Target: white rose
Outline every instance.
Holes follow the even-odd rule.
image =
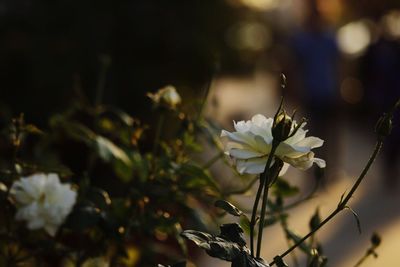
[[[263,115],[257,114],[248,121],[244,121],[234,122],[234,127],[236,131],[230,132],[222,129],[221,137],[227,141],[225,144],[225,153],[233,158],[237,169],[239,173],[259,174],[263,172],[270,152],[272,147],[272,141],[273,139],[271,130],[273,123],[273,119],[264,117]],[[310,149],[322,146],[324,141],[314,136],[306,137],[307,130],[302,129],[305,125],[304,123],[293,136],[280,143],[274,155],[286,163],[284,169],[288,167],[289,164],[299,169],[304,170],[310,168],[314,162],[322,169],[326,165],[324,160],[314,157],[314,153]]]
[[[63,223],[65,219],[71,211],[76,201],[77,193],[71,189],[71,185],[67,184],[61,184],[57,174],[35,174],[27,177],[23,177],[19,180],[14,182],[10,190],[10,194],[16,201],[18,209],[16,215],[16,219],[26,221],[29,229],[34,230],[43,228],[46,232],[52,236],[54,236],[59,226]]]
[[[166,107],[174,108],[181,103],[181,98],[174,86],[170,85],[169,85],[160,89],[155,93],[154,94],[150,93],[146,94],[157,104],[162,104],[168,106]]]

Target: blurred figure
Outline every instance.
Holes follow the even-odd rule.
[[[338,140],[336,131],[338,115],[338,62],[339,54],[334,33],[328,28],[326,22],[318,9],[317,0],[307,0],[307,5],[306,16],[303,27],[295,32],[291,42],[291,47],[294,53],[297,79],[300,83],[299,93],[297,97],[301,102],[307,117],[310,121],[310,125],[313,135],[320,136],[326,142],[323,148],[318,153],[321,157],[327,160],[327,166],[326,179],[332,179],[336,174],[336,161],[338,153]]]
[[[399,73],[400,65],[400,45],[399,40],[394,39],[386,30],[382,23],[382,33],[378,40],[369,47],[362,59],[361,64],[361,77],[365,92],[364,105],[369,117],[374,120],[381,114],[393,106],[396,100],[400,98],[400,77]],[[394,120],[394,127],[391,135],[387,137],[383,150],[385,160],[383,165],[384,177],[387,187],[391,189],[395,189],[399,181],[399,171],[398,163],[400,159],[400,118],[397,111]]]

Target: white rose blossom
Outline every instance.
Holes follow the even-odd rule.
[[[237,169],[240,174],[246,173],[251,174],[259,174],[263,172],[270,152],[272,147],[272,142],[273,138],[272,134],[273,118],[267,118],[260,114],[256,114],[251,120],[245,121],[234,122],[235,131],[233,132],[222,130],[221,136],[225,141],[225,153],[233,159]],[[280,143],[275,152],[274,156],[280,159],[285,163],[283,169],[286,170],[289,165],[302,170],[308,169],[315,163],[321,168],[325,167],[325,161],[314,157],[314,153],[311,149],[319,147],[323,145],[323,140],[312,136],[306,137],[307,130],[304,130],[305,122],[293,136]],[[295,121],[292,126],[292,131],[296,124]]]
[[[16,219],[26,221],[28,229],[34,230],[43,228],[49,235],[54,236],[59,228],[71,211],[76,201],[77,193],[72,189],[70,184],[64,184],[60,183],[59,176],[53,173],[49,174],[38,173],[27,177],[23,177],[13,183],[10,192],[11,196],[15,199],[18,209],[16,215]]]

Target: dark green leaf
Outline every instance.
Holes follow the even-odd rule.
[[[296,243],[300,241],[301,239],[301,237],[296,234],[292,231],[288,229],[285,229],[287,237],[292,240]],[[309,246],[304,242],[302,242],[299,246],[299,247],[305,254],[310,255],[312,248]]]
[[[221,232],[219,236],[225,239],[236,243],[241,246],[244,246],[246,243],[243,236],[243,230],[238,223],[231,223],[229,224],[224,224],[220,226],[220,230]]]
[[[257,259],[248,254],[247,252],[243,251],[242,251],[240,255],[233,260],[232,263],[231,267],[268,267],[270,266],[261,259]]]
[[[319,213],[319,208],[317,208],[314,214],[310,220],[309,225],[311,231],[312,231],[316,230],[321,222],[321,219]]]
[[[274,258],[274,262],[275,262],[277,267],[288,267],[288,265],[286,264],[281,256],[275,256]]]
[[[235,236],[230,236],[230,234],[225,233],[219,237],[213,236],[209,234],[202,232],[191,230],[186,230],[181,234],[186,238],[192,241],[201,248],[205,249],[210,256],[225,260],[230,261],[234,260],[240,254],[242,250],[242,246],[237,244],[236,242],[231,241],[224,238],[227,234],[231,238],[235,239]]]
[[[273,186],[275,195],[280,195],[284,197],[290,197],[295,195],[299,193],[299,188],[295,186],[290,185],[287,181],[281,178],[278,178]]]
[[[265,218],[265,223],[264,227],[272,226],[273,225],[278,222],[279,222],[280,218],[280,216],[274,215],[270,216],[269,216]]]
[[[213,240],[213,236],[207,233],[202,232],[193,230],[184,230],[181,235],[186,238],[192,241],[198,246],[206,250],[209,250],[210,248],[209,242]]]
[[[177,171],[183,176],[182,182],[183,182],[185,186],[189,189],[204,189],[205,187],[212,188],[215,192],[219,192],[220,191],[218,185],[209,173],[209,172],[198,166],[192,164],[186,163],[188,164],[183,164],[179,166]]]
[[[68,218],[67,223],[68,226],[75,230],[80,231],[84,230],[97,224],[101,218],[101,211],[97,208],[89,206],[81,206],[76,208],[75,208]]]
[[[229,202],[224,200],[217,200],[214,205],[224,210],[230,214],[236,216],[240,216],[244,213],[240,210],[235,206]]]

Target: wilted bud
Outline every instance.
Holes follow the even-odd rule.
[[[285,140],[289,137],[291,131],[292,125],[292,119],[287,115],[285,111],[281,111],[276,117],[275,120],[274,125],[272,129],[272,135],[274,139],[275,140],[281,142]]]
[[[371,238],[371,242],[374,247],[378,247],[379,246],[381,242],[381,238],[377,233],[373,233],[372,237]]]
[[[393,125],[392,124],[392,115],[391,113],[387,114],[386,113],[381,116],[376,124],[375,129],[375,131],[379,136],[384,137],[388,136],[391,133]]]
[[[179,94],[177,92],[174,86],[170,85],[169,85],[160,89],[155,93],[148,93],[147,96],[152,99],[155,104],[165,106],[169,108],[175,109],[177,105],[181,104],[181,98]]]

